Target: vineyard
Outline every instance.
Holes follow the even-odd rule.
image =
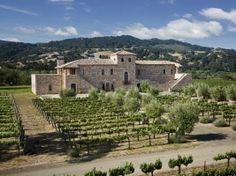
[[[24,136],[24,132],[19,115],[18,110],[13,97],[1,93],[0,98],[0,155],[1,153],[0,158],[3,159],[9,157],[13,155],[17,155],[21,153],[21,149],[23,145]]]

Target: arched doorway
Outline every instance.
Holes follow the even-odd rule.
[[[75,93],[76,91],[76,84],[72,83],[74,84],[71,84],[71,91],[72,89]]]

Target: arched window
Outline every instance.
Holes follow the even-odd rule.
[[[128,61],[131,62],[131,58],[129,58]]]
[[[166,74],[166,71],[167,70],[163,69],[163,74]]]
[[[104,69],[102,69],[101,74],[104,75]]]
[[[124,62],[124,58],[121,58],[121,62]]]
[[[171,69],[171,76],[173,73],[173,69]]]
[[[113,69],[110,69],[110,74],[113,75]]]

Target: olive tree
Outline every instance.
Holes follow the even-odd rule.
[[[177,104],[171,111],[169,117],[170,115],[170,119],[175,127],[176,131],[176,136],[180,135],[185,135],[185,133],[191,133],[197,121],[198,123],[199,109],[196,103],[188,102],[190,103]]]
[[[197,93],[198,97],[203,97],[203,99],[209,99],[210,97],[210,93],[209,86],[207,84],[201,83],[203,84],[198,84],[197,87]]]

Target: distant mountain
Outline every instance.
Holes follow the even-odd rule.
[[[199,70],[222,71],[236,71],[236,51],[227,49],[205,47],[175,40],[165,40],[155,39],[143,40],[130,36],[112,36],[89,38],[82,38],[68,39],[60,41],[53,41],[46,43],[39,43],[35,44],[0,41],[0,64],[7,67],[15,67],[27,69],[52,69],[55,65],[55,60],[59,57],[63,57],[68,61],[89,56],[91,53],[102,50],[110,50],[115,51],[123,49],[136,53],[139,58],[158,60],[159,59],[165,59],[180,62],[188,70]]]

